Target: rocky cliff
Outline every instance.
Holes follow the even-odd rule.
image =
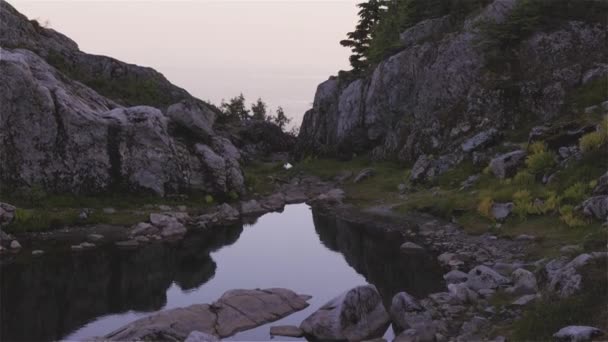
[[[510,60],[498,63],[498,68],[489,66],[492,62],[482,46],[488,35],[483,26],[489,23],[500,24],[507,20],[518,4],[517,0],[495,0],[479,12],[469,15],[465,20],[457,21],[449,16],[422,21],[401,34],[402,51],[383,61],[366,75],[359,78],[345,77],[333,77],[318,86],[312,109],[305,114],[296,151],[299,156],[310,154],[324,154],[350,158],[354,153],[370,152],[375,159],[393,159],[412,164],[422,155],[450,155],[457,159],[473,152],[478,146],[470,139],[481,133],[491,136],[486,142],[498,137],[503,131],[522,129],[525,125],[550,123],[573,111],[567,99],[575,90],[605,77],[608,73],[605,21],[563,20],[550,28],[536,30],[508,49]]]
[[[240,166],[241,154],[231,141],[229,133],[213,128],[217,109],[193,97],[184,90],[170,83],[159,73],[152,69],[124,63],[108,57],[90,55],[80,51],[76,43],[54,30],[42,27],[36,21],[30,21],[3,0],[0,5],[0,190],[9,191],[14,188],[38,186],[53,192],[94,193],[115,190],[151,191],[160,195],[191,190],[222,194],[244,192],[244,178]]]

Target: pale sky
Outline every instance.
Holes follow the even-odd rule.
[[[170,81],[184,88],[197,97],[219,104],[222,98],[227,99],[243,92],[249,103],[261,96],[271,107],[282,106],[298,126],[303,114],[311,105],[317,85],[342,69],[348,69],[349,50],[340,46],[339,41],[357,24],[355,1],[300,1],[293,0],[271,1],[244,0],[240,1],[217,0],[163,1],[155,0],[101,1],[79,0],[11,0],[11,4],[31,19],[36,19],[76,41],[84,52],[109,56],[131,63],[152,67],[164,74]]]

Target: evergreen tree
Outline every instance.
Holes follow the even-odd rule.
[[[252,118],[255,120],[259,120],[263,121],[266,120],[267,114],[267,105],[263,102],[261,98],[258,98],[257,102],[251,105]]]
[[[279,106],[276,112],[276,116],[272,118],[272,119],[277,126],[278,126],[283,130],[287,124],[291,121],[285,114],[283,108]]]
[[[368,65],[368,58],[367,58],[373,31],[379,19],[384,7],[385,0],[369,0],[366,2],[360,3],[356,6],[360,9],[358,13],[360,19],[354,31],[347,33],[347,39],[340,41],[341,46],[349,47],[353,53],[349,58],[351,65],[355,71],[363,71]]]
[[[245,98],[242,93],[240,95],[229,100],[229,102],[227,103],[223,101],[222,102],[220,107],[224,117],[225,117],[226,121],[232,121],[245,120],[249,119],[250,112],[247,109],[245,103]]]

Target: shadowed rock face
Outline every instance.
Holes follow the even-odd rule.
[[[156,311],[166,304],[166,291],[174,281],[184,290],[195,288],[214,277],[217,266],[208,254],[221,247],[235,242],[242,231],[242,227],[232,227],[214,235],[196,235],[172,245],[149,245],[133,251],[119,251],[102,248],[76,255],[50,254],[34,260],[2,265],[0,281],[1,289],[0,341],[33,341],[58,340],[93,319],[104,315],[129,311]]]
[[[432,257],[428,255],[407,255],[400,252],[400,245],[404,242],[402,237],[370,234],[365,226],[342,221],[333,217],[323,215],[313,210],[313,217],[316,230],[322,243],[330,249],[341,253],[349,265],[365,277],[368,282],[376,287],[381,296],[386,307],[390,307],[390,302],[395,294],[402,291],[406,291],[417,297],[422,297],[434,292],[443,290],[442,270]]]
[[[521,42],[514,50],[515,61],[512,66],[505,65],[503,70],[494,73],[487,68],[484,53],[476,45],[481,36],[477,23],[487,20],[501,22],[515,5],[515,0],[496,0],[475,16],[453,27],[445,28],[447,21],[442,18],[423,21],[402,34],[404,50],[384,60],[366,77],[354,80],[334,77],[318,86],[313,106],[304,116],[296,149],[298,155],[303,156],[310,152],[348,157],[360,152],[369,151],[377,158],[390,158],[413,163],[421,154],[462,153],[461,144],[480,132],[492,129],[516,128],[522,113],[530,113],[533,118],[541,122],[550,122],[568,110],[565,103],[566,94],[589,81],[586,75],[590,73],[606,75],[605,61],[608,54],[605,26],[594,23],[569,21],[548,32],[537,32]],[[419,39],[432,34],[432,39]]]

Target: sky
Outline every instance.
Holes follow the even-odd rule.
[[[78,43],[81,50],[90,53],[110,56],[129,63],[152,67],[162,73],[173,83],[184,88],[197,97],[217,104],[242,92],[250,103],[261,97],[272,109],[281,105],[293,120],[292,125],[298,126],[305,111],[311,107],[317,85],[340,70],[348,69],[349,50],[338,44],[356,24],[356,1],[282,0],[267,1],[251,0],[192,0],[186,1],[152,0],[102,1],[80,0],[9,0],[20,12],[66,35]]]

